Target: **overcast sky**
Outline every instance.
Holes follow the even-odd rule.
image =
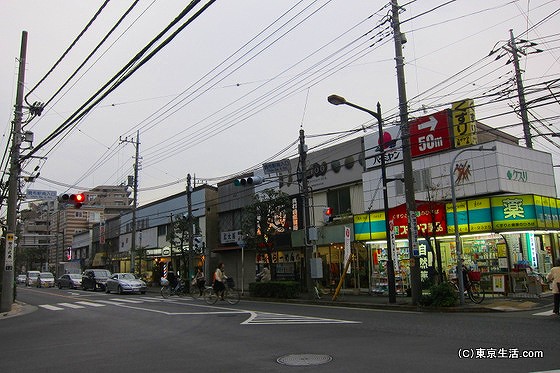
[[[67,120],[92,97],[183,11],[188,2],[171,0],[141,0],[64,88],[56,93],[134,2],[121,0],[108,2],[96,19],[46,79],[40,83],[105,2],[100,0],[1,0],[0,5],[0,31],[3,39],[0,60],[0,114],[3,124],[2,150],[7,146],[12,118],[22,31],[28,32],[25,84],[29,102],[48,103],[40,117],[25,125],[25,130],[33,131],[37,147],[62,124],[72,124],[66,131],[40,147],[25,165],[25,173],[40,166],[40,178],[22,189],[55,190],[59,192],[88,190],[98,185],[120,184],[133,173],[136,133],[140,131],[140,205],[184,190],[186,173],[213,184],[227,176],[233,176],[267,161],[296,156],[299,131],[303,127],[311,149],[335,137],[326,135],[371,125],[373,117],[349,107],[329,105],[326,96],[335,93],[356,104],[374,109],[379,100],[387,124],[398,119],[398,97],[389,3],[375,0],[324,0],[320,1],[256,0],[216,1],[75,124]],[[560,13],[558,0],[400,0],[405,9],[399,16],[408,42],[404,45],[406,88],[412,118],[448,108],[452,101],[465,98],[475,98],[477,120],[523,138],[521,120],[511,112],[516,106],[513,65],[506,63],[511,55],[503,48],[508,43],[511,28],[516,38],[536,42],[521,59],[533,126],[544,133],[559,132],[560,98],[560,72]],[[534,138],[534,148],[553,153],[559,165],[557,138],[541,136]],[[177,25],[142,56],[144,58],[176,30]],[[181,25],[195,13],[191,12],[177,24]]]

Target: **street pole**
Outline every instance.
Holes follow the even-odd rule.
[[[384,206],[387,247],[387,266],[388,288],[389,303],[396,303],[396,289],[394,263],[393,252],[393,243],[391,237],[391,225],[389,213],[387,186],[388,182],[386,172],[385,149],[384,142],[382,116],[381,113],[381,106],[379,102],[377,104],[377,112],[375,112],[347,101],[342,96],[332,95],[327,98],[329,102],[334,105],[339,105],[343,104],[365,112],[376,118],[378,122],[379,142],[379,146],[381,157],[381,164],[383,191]]]
[[[135,161],[134,165],[133,188],[133,198],[132,215],[131,228],[132,232],[131,237],[130,260],[130,272],[133,273],[135,272],[135,260],[136,238],[136,217],[138,198],[138,181],[139,159],[139,131],[137,131],[137,135],[136,140],[128,140],[128,138],[122,139],[121,137],[120,142],[125,142],[132,143],[135,147]],[[141,273],[141,268],[139,268],[139,269]]]
[[[189,246],[188,255],[188,260],[189,262],[187,268],[187,272],[185,280],[190,284],[191,279],[190,278],[191,269],[194,256],[193,253],[193,242],[194,244],[193,235],[193,222],[194,222],[192,214],[192,194],[191,177],[190,172],[187,176],[187,211],[188,215],[187,220],[188,242]]]
[[[310,220],[308,188],[307,171],[306,167],[307,147],[305,143],[305,137],[304,130],[300,128],[299,137],[299,159],[300,167],[299,174],[301,190],[301,199],[302,205],[301,210],[303,215],[302,219],[304,231],[305,256],[304,254],[305,273],[306,283],[309,296],[313,296],[314,287],[312,282],[311,273],[312,246],[309,245],[308,235],[308,231],[310,224]]]
[[[12,139],[10,171],[8,190],[7,215],[7,228],[5,240],[5,253],[2,282],[2,292],[0,302],[0,312],[6,312],[10,311],[13,303],[14,269],[14,259],[17,248],[15,235],[17,223],[17,204],[19,192],[20,158],[21,129],[23,114],[23,102],[27,41],[27,31],[23,31],[22,35],[20,53],[17,90],[12,133]]]
[[[464,284],[462,264],[463,264],[462,255],[462,243],[460,238],[457,211],[456,193],[454,173],[454,166],[459,155],[465,152],[472,151],[495,151],[496,147],[486,148],[482,146],[475,148],[469,148],[459,151],[453,158],[450,165],[450,179],[452,199],[453,214],[455,238],[456,245],[457,267],[456,271],[458,284],[460,306],[464,305],[465,298],[464,297]]]
[[[530,124],[527,113],[527,107],[525,99],[523,82],[522,79],[521,70],[519,66],[518,50],[515,41],[514,35],[512,29],[510,29],[510,44],[511,52],[513,56],[517,89],[518,93],[518,98],[520,106],[519,109],[523,124],[523,128],[526,145],[529,148],[533,148],[531,135],[530,130]]]
[[[410,134],[408,120],[408,104],[406,94],[406,90],[404,68],[404,59],[402,53],[402,34],[400,30],[399,9],[397,0],[391,0],[392,8],[392,24],[394,32],[395,54],[398,87],[400,120],[400,124],[402,140],[403,165],[406,207],[408,214],[408,238],[409,242],[410,276],[411,292],[412,298],[411,303],[414,305],[418,304],[422,292],[418,251],[418,234],[413,172],[411,153]]]

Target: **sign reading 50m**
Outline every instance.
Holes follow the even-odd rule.
[[[445,150],[452,148],[449,134],[449,111],[445,110],[427,116],[421,117],[409,122],[410,142],[412,157],[420,156]]]

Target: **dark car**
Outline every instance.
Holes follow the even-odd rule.
[[[82,283],[81,285],[83,290],[90,290],[95,291],[98,289],[104,291],[106,287],[107,280],[111,275],[111,271],[104,269],[86,269],[82,275]]]

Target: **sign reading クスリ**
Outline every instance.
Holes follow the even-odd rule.
[[[410,122],[409,126],[410,132],[411,155],[414,157],[446,150],[451,148],[451,142],[449,132],[449,110],[445,110],[426,116],[418,118]]]

